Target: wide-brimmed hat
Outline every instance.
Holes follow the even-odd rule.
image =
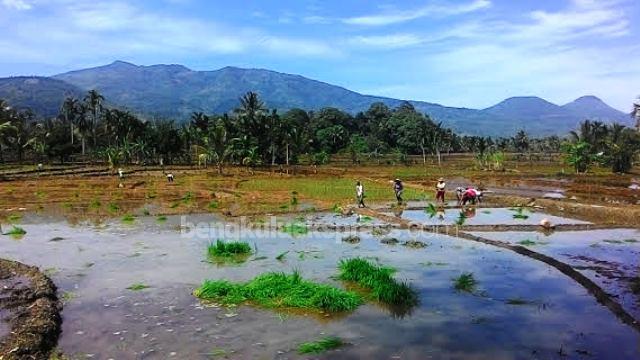
[[[401,180],[397,178],[393,181],[399,182]]]
[[[443,179],[442,177],[438,179],[439,182],[443,182],[444,181],[444,177]]]

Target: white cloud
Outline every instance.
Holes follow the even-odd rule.
[[[347,40],[348,44],[365,47],[375,48],[393,49],[414,46],[423,42],[425,40],[414,34],[392,34],[390,35],[368,36],[358,36],[352,37]]]
[[[342,20],[345,24],[374,26],[381,26],[405,22],[425,17],[438,17],[455,15],[472,12],[491,6],[491,1],[487,0],[475,0],[469,3],[458,5],[446,5],[430,4],[414,10],[406,11],[393,11],[377,14],[346,18]]]
[[[33,6],[28,2],[24,0],[2,0],[2,5],[7,8],[17,10],[30,10]]]

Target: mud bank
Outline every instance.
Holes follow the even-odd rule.
[[[56,294],[56,287],[52,281],[37,268],[13,261],[0,259],[0,313],[5,314],[4,318],[8,324],[6,333],[0,333],[0,360],[25,359],[48,359],[51,351],[55,346],[60,332],[61,319],[60,315],[61,305]]]

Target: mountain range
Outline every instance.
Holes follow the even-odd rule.
[[[248,91],[257,91],[268,107],[283,111],[296,107],[308,110],[317,110],[324,107],[335,107],[354,114],[367,109],[373,102],[382,102],[391,107],[396,107],[405,100],[361,94],[341,87],[295,75],[260,69],[246,69],[234,67],[226,67],[212,71],[193,71],[182,65],[161,65],[141,66],[121,61],[116,61],[108,65],[73,71],[49,77],[18,77],[0,78],[0,97],[16,108],[30,108],[40,116],[55,116],[65,96],[82,97],[87,90],[96,89],[104,95],[110,105],[127,109],[146,118],[170,118],[185,122],[193,111],[211,114],[228,112],[238,106],[238,98]],[[418,110],[463,134],[493,136],[510,136],[522,128],[533,136],[562,135],[575,128],[581,120],[588,119],[631,124],[630,116],[609,106],[595,96],[583,96],[567,104],[557,105],[538,97],[512,97],[486,109],[475,109],[451,107],[422,101],[409,101]]]

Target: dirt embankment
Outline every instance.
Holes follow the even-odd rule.
[[[9,331],[4,335],[0,333],[0,360],[29,359],[49,359],[50,352],[55,347],[60,331],[61,318],[60,314],[61,304],[56,295],[56,287],[52,281],[37,268],[9,260],[0,259],[0,311],[8,323]]]

